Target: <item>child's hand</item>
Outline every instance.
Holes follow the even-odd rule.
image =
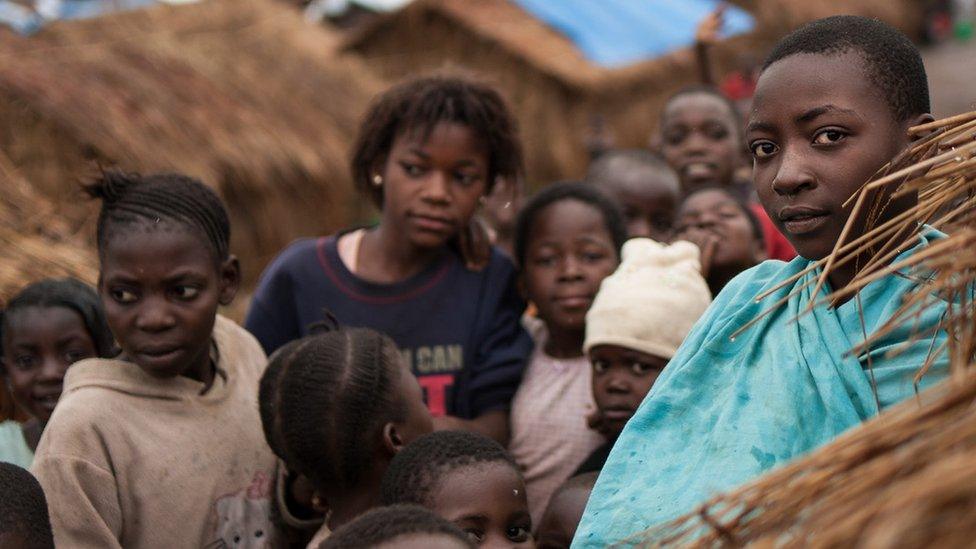
[[[718,40],[718,35],[724,23],[724,13],[727,7],[723,1],[697,25],[695,36],[696,42],[707,45],[714,45]]]
[[[700,261],[702,277],[706,279],[712,265],[719,242],[718,236],[710,231],[698,228],[691,228],[681,233],[675,240],[684,240],[695,244],[700,249]]]

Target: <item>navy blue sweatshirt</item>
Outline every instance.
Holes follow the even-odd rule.
[[[268,354],[288,342],[307,334],[309,325],[323,320],[327,309],[345,326],[372,328],[393,338],[424,389],[426,401],[433,415],[447,414],[469,419],[493,410],[507,410],[521,379],[523,368],[534,344],[519,322],[526,306],[517,293],[515,268],[500,251],[493,249],[489,264],[481,272],[470,271],[456,253],[446,253],[418,274],[395,284],[379,284],[366,281],[352,274],[338,257],[336,236],[298,240],[283,251],[263,273],[245,321],[246,328],[257,338]]]

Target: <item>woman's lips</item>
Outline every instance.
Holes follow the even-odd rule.
[[[830,218],[829,213],[823,210],[809,207],[788,207],[782,209],[779,214],[779,218],[785,231],[795,236],[806,234],[814,231],[822,227]]]
[[[694,162],[685,165],[682,169],[686,178],[693,179],[700,179],[712,177],[716,173],[716,168],[712,163],[704,162]]]
[[[621,421],[627,420],[634,414],[634,410],[630,409],[615,408],[611,409],[603,409],[602,414],[606,420]]]
[[[409,217],[419,229],[427,231],[442,233],[452,231],[454,226],[452,222],[444,218],[413,214]]]
[[[567,296],[557,297],[552,299],[561,306],[568,309],[585,308],[589,307],[592,301],[592,296],[578,295],[580,296]]]

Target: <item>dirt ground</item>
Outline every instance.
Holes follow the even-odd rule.
[[[933,113],[937,117],[947,116],[976,109],[976,37],[965,43],[957,42],[953,40],[924,49],[922,53],[928,76]]]

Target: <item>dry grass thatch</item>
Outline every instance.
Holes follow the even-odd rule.
[[[72,233],[66,224],[55,217],[53,204],[36,193],[29,184],[18,174],[9,160],[0,152],[0,187],[3,191],[0,195],[0,307],[25,285],[43,278],[73,276],[93,284],[97,277],[97,261],[93,252],[78,235]],[[5,385],[0,385],[0,421],[16,415],[13,404]]]
[[[68,225],[54,216],[54,207],[52,203],[35,192],[26,180],[20,176],[6,157],[0,153],[0,186],[3,190],[0,196],[0,304],[4,303],[25,285],[43,278],[73,276],[92,284],[96,281],[98,268],[94,252],[79,235],[73,234]]]
[[[895,194],[918,192],[919,204],[905,215],[877,225],[860,238],[847,239],[850,223],[832,255],[821,262],[825,275],[845,262],[865,258],[864,251],[871,248],[874,260],[861,265],[853,282],[827,299],[836,299],[898,269],[917,268],[931,276],[879,332],[914,320],[912,312],[938,298],[951,304],[944,323],[951,335],[948,344],[953,373],[949,381],[851,431],[807,457],[772,472],[730,494],[719,496],[689,515],[643,534],[646,544],[715,547],[752,545],[762,547],[972,547],[976,512],[976,334],[976,309],[973,302],[976,270],[976,111],[912,129],[918,135],[935,132],[919,140],[854,197],[855,211],[876,212],[888,189]],[[919,220],[941,228],[950,234],[908,259],[892,264],[894,254],[915,242]],[[877,332],[863,344],[870,345]],[[929,366],[920,363],[920,373]]]
[[[595,120],[602,120],[610,128],[617,146],[645,147],[667,96],[681,87],[696,82],[699,76],[694,54],[689,48],[658,58],[611,70],[589,62],[568,38],[522,10],[510,0],[416,0],[403,9],[379,19],[348,39],[344,48],[360,53],[371,67],[387,79],[403,78],[421,71],[456,66],[478,74],[500,87],[511,102],[519,120],[528,159],[527,170],[530,181],[535,183],[582,176],[587,164],[586,137]],[[774,41],[791,28],[816,17],[848,10],[899,20],[894,4],[907,4],[911,1],[869,0],[852,7],[837,0],[814,0],[807,2],[791,0],[738,1],[757,14],[759,32],[724,41],[716,46],[711,56],[716,74],[722,74],[741,64],[740,55],[749,52],[759,57]]]
[[[360,63],[334,54],[337,39],[322,27],[306,24],[297,12],[272,0],[208,0],[195,5],[159,7],[84,21],[58,23],[27,39],[0,29],[0,148],[39,191],[55,200],[59,212],[76,224],[91,217],[92,206],[78,206],[77,181],[95,172],[95,165],[117,165],[125,170],[147,171],[174,170],[198,177],[219,190],[230,210],[234,231],[233,250],[240,256],[250,281],[279,249],[298,236],[329,231],[348,223],[352,206],[346,152],[368,101],[382,86]]]

